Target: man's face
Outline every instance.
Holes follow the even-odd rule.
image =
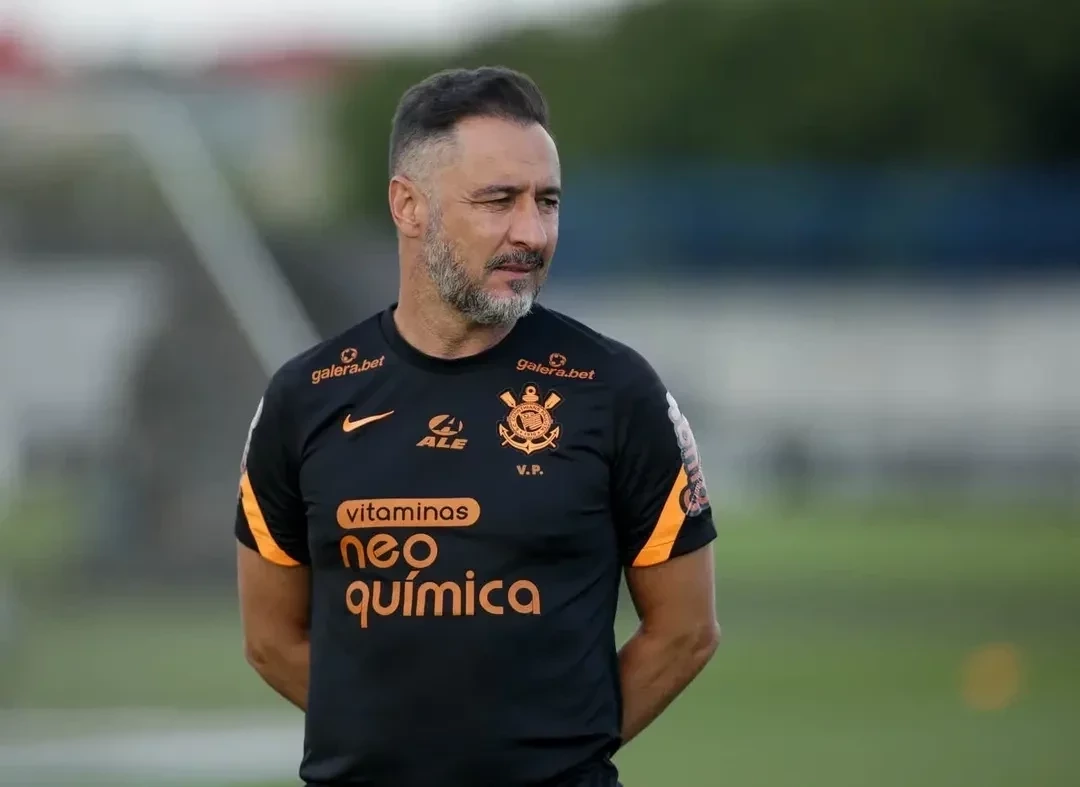
[[[435,187],[424,239],[425,258],[430,275],[443,299],[477,324],[507,323],[527,314],[541,289],[557,244],[560,185],[559,163],[554,141],[540,125],[522,125],[496,118],[471,118],[457,125],[454,156],[435,172]]]

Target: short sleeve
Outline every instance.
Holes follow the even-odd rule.
[[[675,399],[652,368],[641,358],[644,368],[635,381],[617,394],[612,494],[622,562],[637,567],[654,565],[701,548],[715,539],[716,533],[699,452],[690,424],[681,412]]]
[[[256,409],[250,425],[241,460],[239,494],[236,513],[235,532],[240,542],[255,550],[267,560],[283,567],[310,564],[307,536],[306,512],[298,485],[297,465],[292,447],[295,443],[288,428],[290,421],[285,406],[279,381],[275,378],[267,388]]]

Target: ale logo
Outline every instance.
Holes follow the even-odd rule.
[[[467,444],[468,440],[457,436],[464,430],[464,423],[459,419],[447,414],[439,414],[428,421],[428,428],[431,434],[423,438],[417,443],[418,447],[454,450],[463,450]]]

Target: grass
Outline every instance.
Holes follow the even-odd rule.
[[[725,637],[719,654],[691,688],[656,723],[617,757],[626,787],[807,786],[943,787],[964,784],[995,787],[1071,785],[1080,761],[1080,537],[1073,514],[1025,509],[950,510],[895,507],[868,509],[836,507],[794,518],[767,512],[726,521],[716,546],[720,615]],[[243,664],[232,601],[127,600],[51,609],[30,619],[15,680],[7,686],[8,704],[42,707],[166,706],[180,708],[281,708],[282,704]],[[296,787],[285,772],[280,783],[245,787]]]
[[[106,606],[81,601],[26,620],[26,640],[17,657],[18,681],[6,687],[7,704],[18,707],[92,709],[97,708],[164,707],[178,709],[207,709],[277,707],[278,700],[250,669],[242,657],[238,616],[233,604],[219,600],[196,601],[173,599],[112,599]]]

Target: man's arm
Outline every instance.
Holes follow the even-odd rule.
[[[238,585],[245,657],[249,663],[268,685],[301,710],[307,708],[310,656],[309,629],[310,593],[310,569],[306,566],[285,566],[274,564],[243,543],[238,543]]]
[[[298,479],[294,431],[279,376],[273,377],[253,417],[241,461],[241,474],[236,508],[235,531],[237,542],[237,581],[246,660],[269,685],[298,708],[307,710],[310,654],[309,635],[311,592],[310,556],[308,551],[306,514]]]
[[[619,659],[623,701],[622,734],[624,745],[635,737],[662,713],[701,671],[714,654],[719,644],[720,630],[716,620],[713,556],[711,547],[707,546],[659,564],[645,567],[629,567],[626,571],[627,584],[640,620],[639,628],[620,650]]]
[[[623,698],[622,740],[624,744],[642,732],[691,682],[715,652],[720,635],[716,619],[712,542],[716,535],[701,459],[690,424],[649,363],[637,356],[636,373],[619,390],[615,404],[616,428],[612,483],[613,505],[627,582],[640,622],[639,629],[619,652],[620,675]]]

